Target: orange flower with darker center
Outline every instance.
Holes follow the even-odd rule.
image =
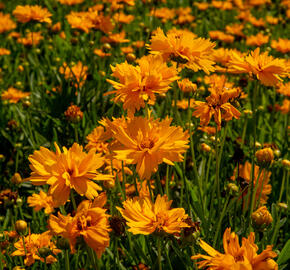
[[[37,5],[33,6],[27,5],[24,6],[18,5],[14,10],[12,13],[16,18],[19,22],[24,23],[31,21],[45,22],[50,24],[52,22],[50,18],[52,15],[47,9]]]
[[[168,60],[170,59],[186,67],[195,71],[202,70],[208,74],[214,70],[212,58],[213,49],[215,44],[211,42],[207,39],[200,38],[196,38],[195,34],[188,31],[173,30],[168,32],[166,37],[162,29],[158,27],[151,39],[151,44],[146,45],[149,49],[151,54],[157,55],[161,55],[164,59]]]
[[[55,143],[56,151],[55,153],[43,147],[29,156],[30,166],[32,171],[31,176],[26,180],[30,180],[35,185],[42,185],[46,184],[50,185],[49,193],[52,197],[56,207],[65,204],[69,197],[70,191],[72,189],[76,190],[77,193],[90,199],[97,197],[101,187],[94,182],[94,180],[112,180],[112,175],[103,175],[97,171],[104,163],[104,158],[99,154],[95,154],[94,148],[87,153],[83,152],[83,147],[74,142],[72,147],[68,149],[65,146],[62,153],[60,149]]]
[[[107,80],[116,90],[108,92],[104,95],[115,93],[114,102],[122,101],[125,111],[126,109],[131,117],[135,112],[135,111],[145,107],[145,101],[149,104],[154,104],[156,99],[155,94],[164,94],[170,89],[170,84],[179,78],[177,75],[177,70],[173,67],[168,67],[166,63],[163,60],[161,56],[157,56],[149,55],[137,60],[138,66],[131,65],[126,62],[111,68],[113,72],[113,76],[119,79],[119,82],[111,80]]]
[[[127,119],[124,126],[119,125],[118,122],[106,120],[106,124],[113,134],[113,137],[117,140],[119,144],[114,151],[116,159],[122,160],[129,164],[135,164],[137,165],[136,169],[141,179],[149,179],[152,173],[158,171],[158,165],[164,162],[170,165],[174,165],[175,160],[177,162],[184,160],[182,155],[188,147],[188,140],[189,136],[187,132],[183,132],[181,128],[179,127],[170,126],[172,119],[167,118],[161,121],[158,119],[138,117],[131,118]]]
[[[230,101],[238,97],[240,93],[240,89],[232,87],[232,84],[226,82],[226,76],[219,76],[215,75],[210,78],[210,82],[211,86],[209,90],[212,94],[206,98],[206,102],[199,101],[195,101],[193,116],[200,118],[200,125],[208,125],[211,118],[213,116],[216,123],[219,129],[221,128],[221,122],[223,118],[226,122],[230,120],[234,117],[234,118],[239,119],[241,113],[232,105],[231,105]]]
[[[23,92],[12,87],[11,87],[6,91],[4,91],[1,95],[1,99],[4,100],[8,100],[10,104],[11,103],[17,103],[22,99],[29,96],[31,94],[28,92]]]
[[[1,34],[8,31],[12,30],[16,28],[16,23],[12,20],[11,19],[10,14],[5,14],[1,12],[0,13],[0,34]]]
[[[76,86],[74,87],[82,87],[85,82],[87,77],[88,67],[84,65],[83,65],[81,61],[78,61],[78,63],[71,66],[68,66],[67,63],[64,63],[62,67],[59,68],[59,72],[62,74],[64,74],[65,79],[70,80],[72,80],[76,82],[74,85]]]
[[[283,59],[276,58],[269,56],[267,52],[260,53],[260,48],[258,48],[253,51],[247,56],[238,55],[238,54],[232,51],[232,60],[228,63],[229,69],[228,71],[234,73],[247,73],[255,75],[257,79],[261,81],[261,83],[267,86],[272,86],[276,85],[280,81],[282,81],[281,77],[286,75],[290,72],[287,69],[286,61]]]

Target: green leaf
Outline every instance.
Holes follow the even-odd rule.
[[[282,250],[277,261],[278,264],[281,265],[287,262],[290,258],[290,239],[289,239]]]

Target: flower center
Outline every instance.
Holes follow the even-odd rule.
[[[147,139],[143,140],[140,144],[140,148],[141,150],[146,149],[150,149],[154,147],[154,141],[150,139]]]
[[[91,216],[85,217],[86,216],[82,216],[78,218],[77,222],[77,226],[78,230],[82,231],[83,230],[88,229],[86,228],[91,226]]]

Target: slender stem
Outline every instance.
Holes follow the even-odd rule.
[[[217,225],[215,232],[214,242],[213,243],[213,247],[216,247],[216,243],[218,238],[220,229],[221,227],[222,221],[225,215],[227,208],[230,196],[228,195],[225,203],[221,214],[219,219]]]
[[[161,270],[162,270],[161,257],[161,243],[162,239],[161,237],[157,237],[157,243],[158,259],[158,269]]]
[[[166,181],[165,186],[166,194],[168,198],[169,199],[170,199],[169,192],[169,165],[167,165],[166,172]]]
[[[78,129],[76,124],[73,124],[74,132],[75,140],[78,144],[79,141],[78,134]]]
[[[65,255],[64,253],[65,257],[65,270],[70,270],[70,266],[69,255],[69,251],[67,248],[65,251]]]
[[[252,183],[252,187],[255,187],[251,189],[251,194],[250,199],[251,197],[250,209],[248,217],[249,219],[249,223],[250,225],[251,215],[254,209],[254,207],[257,191],[259,185],[259,181],[261,174],[263,170],[260,167],[258,174],[257,179],[255,184],[253,180]],[[265,178],[265,173],[263,174],[264,176]],[[248,203],[248,200],[247,201]]]
[[[218,127],[216,126],[215,142],[215,146],[216,164],[215,181],[215,186],[217,194],[218,204],[218,211],[220,210],[221,200],[220,188],[219,177],[219,158],[218,143]]]
[[[278,201],[278,203],[280,203],[282,199],[284,188],[286,177],[286,173],[287,173],[285,169],[284,168],[283,173],[282,183],[281,186],[280,193]]]

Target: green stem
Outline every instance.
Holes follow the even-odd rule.
[[[74,196],[73,192],[75,191],[71,190],[70,195],[73,207],[73,208],[76,212],[77,208]]]
[[[168,198],[169,199],[170,199],[169,192],[169,165],[167,165],[166,172],[166,181],[165,186],[166,194]]]
[[[281,187],[279,196],[278,203],[280,203],[282,199],[284,188],[286,177],[286,173],[287,173],[285,169],[283,171],[283,175]]]
[[[64,253],[65,257],[65,270],[70,270],[70,266],[69,255],[69,251],[67,248],[65,251],[65,255]]]
[[[213,247],[216,247],[216,243],[218,238],[220,229],[221,227],[222,221],[225,215],[227,208],[230,196],[228,195],[225,203],[221,214],[219,219],[217,225],[215,232],[215,235],[213,243]]]
[[[221,200],[220,188],[219,175],[219,158],[220,156],[218,150],[218,127],[216,126],[215,142],[215,146],[216,164],[215,181],[215,186],[217,194],[218,204],[218,211],[220,210]]]
[[[158,259],[158,269],[161,270],[162,270],[161,257],[161,243],[162,239],[163,238],[159,237],[157,239],[157,243]]]

